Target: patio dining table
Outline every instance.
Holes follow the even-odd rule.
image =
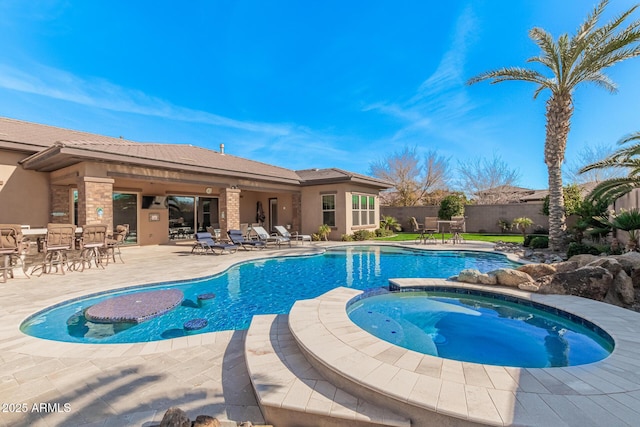
[[[458,222],[459,221],[453,220],[439,220],[437,221],[439,232],[441,232],[441,237],[443,245],[445,242],[445,230],[443,225],[441,228],[441,225],[447,224],[451,225],[450,224]]]
[[[42,252],[42,240],[46,237],[47,233],[47,228],[30,228],[26,229],[22,229],[23,236],[28,237],[35,237],[37,245],[38,252]],[[77,239],[82,233],[82,227],[77,227],[75,233]]]

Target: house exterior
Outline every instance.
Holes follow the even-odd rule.
[[[321,224],[331,225],[331,239],[363,229],[375,230],[379,223],[379,192],[392,186],[378,179],[337,169],[316,169],[296,171],[226,154],[222,143],[219,152],[190,145],[143,143],[0,117],[0,223],[28,224],[32,227],[44,227],[49,223],[74,223],[78,225],[105,223],[111,228],[118,224],[129,224],[130,242],[142,245],[163,244],[176,236],[175,230],[203,230],[209,226],[224,230],[240,228],[241,224],[263,223],[268,230],[277,224],[305,234],[315,233]]]

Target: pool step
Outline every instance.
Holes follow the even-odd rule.
[[[307,360],[301,352],[289,329],[287,315],[255,315],[245,338],[245,354],[247,367],[256,396],[266,421],[279,427],[299,427],[345,426],[363,427],[378,426],[411,427],[411,421],[379,406],[374,405],[335,386],[325,379]]]

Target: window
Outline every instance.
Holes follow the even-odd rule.
[[[336,227],[335,214],[335,194],[329,195],[322,195],[322,207],[323,223],[332,227]]]
[[[375,196],[355,195],[352,195],[352,226],[365,225],[375,225]]]

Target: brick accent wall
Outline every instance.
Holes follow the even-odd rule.
[[[51,209],[49,213],[49,223],[66,224],[71,223],[71,200],[70,189],[68,186],[50,185],[50,198],[49,205]]]
[[[229,188],[222,188],[220,194],[219,202],[220,216],[219,220],[221,229],[224,232],[230,229],[240,229],[240,194],[241,190]]]
[[[302,206],[301,199],[301,193],[292,193],[292,218],[291,220],[292,230],[295,231],[301,232],[301,225],[302,227],[301,218]]]
[[[109,229],[113,229],[113,186],[114,180],[107,178],[85,177],[78,177],[78,225],[93,224],[107,224]],[[99,215],[99,210],[102,210],[102,216]]]

